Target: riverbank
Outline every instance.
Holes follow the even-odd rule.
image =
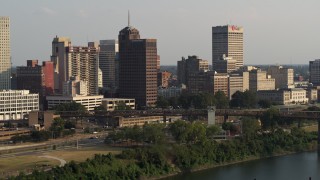
[[[191,173],[203,171],[210,169],[213,169],[219,167],[228,166],[253,161],[271,158],[277,157],[291,155],[306,152],[313,152],[318,150],[318,146],[316,141],[315,141],[311,143],[309,148],[302,151],[286,151],[276,152],[272,155],[266,156],[250,156],[244,159],[230,162],[226,162],[217,164],[208,164],[199,166],[186,171],[182,171],[179,169],[175,171],[177,172],[170,173],[170,174],[158,177],[153,177],[150,179],[155,180],[163,180],[167,179],[171,177],[180,176],[186,173]]]

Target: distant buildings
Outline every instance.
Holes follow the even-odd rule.
[[[309,71],[310,75],[309,78],[309,82],[316,86],[320,85],[320,59],[317,59],[313,61],[309,61]]]
[[[82,105],[89,111],[93,111],[95,107],[101,106],[103,97],[102,95],[90,96],[84,96],[78,95],[76,96],[47,96],[46,98],[48,105],[48,109],[50,110],[54,109],[54,107],[61,104],[74,102],[78,103]]]
[[[225,26],[218,26],[212,27],[212,62],[213,66],[215,61],[219,59],[225,54],[227,58],[228,57],[231,58],[236,61],[236,67],[237,69],[244,65],[243,54],[243,32],[244,32],[242,27],[240,27],[232,25],[227,25]]]
[[[269,66],[267,74],[272,76],[270,77],[275,79],[275,87],[276,89],[283,88],[292,88],[294,84],[294,70],[291,68],[285,68],[281,66]]]
[[[17,83],[17,89],[20,90],[30,90],[30,93],[39,93],[40,97],[42,97],[48,95],[52,95],[54,92],[54,67],[53,62],[47,61],[42,62],[42,66],[38,64],[38,60],[27,60],[27,66],[18,66],[16,71]]]
[[[116,60],[117,62],[119,57],[118,53],[119,49],[119,45],[117,40],[100,40],[100,46],[99,44],[100,49],[99,54],[99,67],[102,71],[102,75],[103,87],[107,88],[115,88],[118,83],[116,83]]]
[[[178,82],[180,84],[184,84],[188,86],[188,79],[190,75],[195,76],[193,75],[202,72],[207,72],[209,69],[208,61],[206,60],[199,59],[198,56],[188,56],[187,60],[183,57],[182,56],[182,60],[177,62],[177,66]]]
[[[45,100],[45,96],[49,95],[53,95],[54,91],[54,67],[53,62],[49,61],[45,61],[41,64],[43,65],[38,65],[38,60],[27,60],[27,66],[18,66],[16,70],[17,88],[19,90],[29,90],[31,94],[32,93],[39,93],[40,107],[42,110],[45,103],[44,100]]]
[[[274,90],[275,88],[275,80],[273,77],[272,79],[270,75],[267,75],[267,72],[260,69],[258,69],[250,71],[249,76],[249,90],[253,92],[255,92],[263,90]]]
[[[154,106],[157,100],[157,58],[158,60],[157,51],[157,39],[141,39],[140,36],[139,31],[135,28],[129,25],[123,29],[119,33],[119,97],[124,98],[134,98],[136,102],[139,107]]]
[[[37,94],[31,94],[30,95],[29,90],[4,90],[0,91],[0,120],[18,120],[23,119],[25,115],[32,111],[38,111],[39,109],[39,95]]]
[[[249,90],[249,72],[239,72],[237,73],[233,73],[229,74],[229,87],[228,96],[230,100],[231,98],[234,93],[238,91],[243,92],[247,90]]]
[[[69,81],[70,77],[79,76],[80,80],[87,81],[88,85],[88,92],[90,95],[94,95],[98,94],[98,67],[99,69],[98,60],[98,55],[99,49],[97,44],[89,41],[88,46],[71,46],[71,42],[69,38],[61,37],[55,37],[52,43],[52,54],[51,59],[55,65],[55,83],[57,83],[56,89],[58,93],[62,94],[64,82]]]
[[[158,87],[167,88],[169,87],[169,81],[172,74],[173,73],[171,73],[167,71],[162,71],[164,72],[158,72],[157,75],[157,81],[158,81],[157,85]]]
[[[1,40],[0,47],[0,90],[4,89],[9,90],[7,89],[11,89],[11,78],[10,80],[11,74],[11,57],[10,38],[10,19],[11,18],[7,17],[0,16],[0,42]]]
[[[272,102],[276,104],[282,105],[297,104],[304,104],[308,103],[308,99],[307,97],[306,90],[297,88],[292,88],[294,89],[289,89],[269,90],[262,90],[257,92],[258,99],[261,100],[267,100]]]
[[[213,62],[212,67],[213,71],[216,71],[218,73],[230,73],[236,70],[237,70],[236,62],[237,61],[231,58],[233,57],[226,57],[225,54],[219,59],[211,61]]]
[[[88,87],[87,81],[83,81],[77,76],[75,77],[71,77],[69,81],[64,82],[63,95],[64,96],[75,96],[79,95],[86,96],[88,95],[88,90],[87,85]]]
[[[108,111],[113,111],[117,109],[117,107],[122,105],[128,107],[130,107],[130,109],[135,109],[135,99],[116,98],[106,98],[102,99],[102,106]]]

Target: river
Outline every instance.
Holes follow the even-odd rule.
[[[187,173],[167,178],[166,180],[255,180],[253,179],[260,180],[309,180],[309,176],[313,180],[320,180],[320,157],[317,152],[305,152],[301,153],[295,154],[270,158],[244,162],[236,164],[224,166],[191,173]]]

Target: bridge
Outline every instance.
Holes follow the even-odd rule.
[[[208,116],[208,109],[191,109],[187,110],[183,109],[152,109],[150,110],[119,110],[110,112],[100,111],[93,113],[69,112],[63,111],[65,112],[58,112],[62,118],[75,117],[110,117],[121,116],[125,117],[140,116],[163,116],[165,122],[167,116]],[[300,120],[304,119],[316,121],[318,122],[318,143],[320,146],[320,111],[279,111],[279,117],[284,118],[295,120]],[[226,120],[230,116],[249,116],[258,118],[263,116],[267,109],[215,109],[215,116],[223,116]]]

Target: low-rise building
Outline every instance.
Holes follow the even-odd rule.
[[[308,99],[306,95],[306,90],[297,88],[292,88],[294,89],[289,89],[269,90],[262,90],[257,92],[258,99],[261,100],[270,100],[272,103],[277,104],[283,105],[296,104],[304,104],[308,103]]]
[[[30,112],[39,110],[39,95],[37,94],[31,94],[30,95],[29,90],[2,90],[4,91],[0,91],[0,121],[3,120],[18,120],[22,119]]]
[[[118,98],[105,98],[103,99],[102,100],[102,104],[104,108],[108,111],[112,111],[116,110],[118,105],[122,104],[126,106],[132,108],[130,109],[135,109],[135,99]]]
[[[89,111],[93,111],[95,107],[102,105],[102,101],[103,97],[102,95],[90,96],[85,96],[77,95],[75,96],[47,96],[46,98],[48,105],[48,109],[51,110],[56,106],[65,103],[70,103],[74,101],[74,102],[79,103],[86,107],[87,110]]]
[[[186,89],[185,85],[180,86],[182,87],[175,87],[163,88],[159,88],[158,91],[158,96],[161,96],[167,99],[172,97],[176,97],[180,96],[183,91],[184,90]]]
[[[147,124],[152,123],[160,123],[163,119],[163,117],[161,116],[148,116],[144,117],[129,117],[131,118],[117,117],[116,119],[118,122],[119,127],[131,127],[136,125],[138,126],[142,126],[147,123]]]

